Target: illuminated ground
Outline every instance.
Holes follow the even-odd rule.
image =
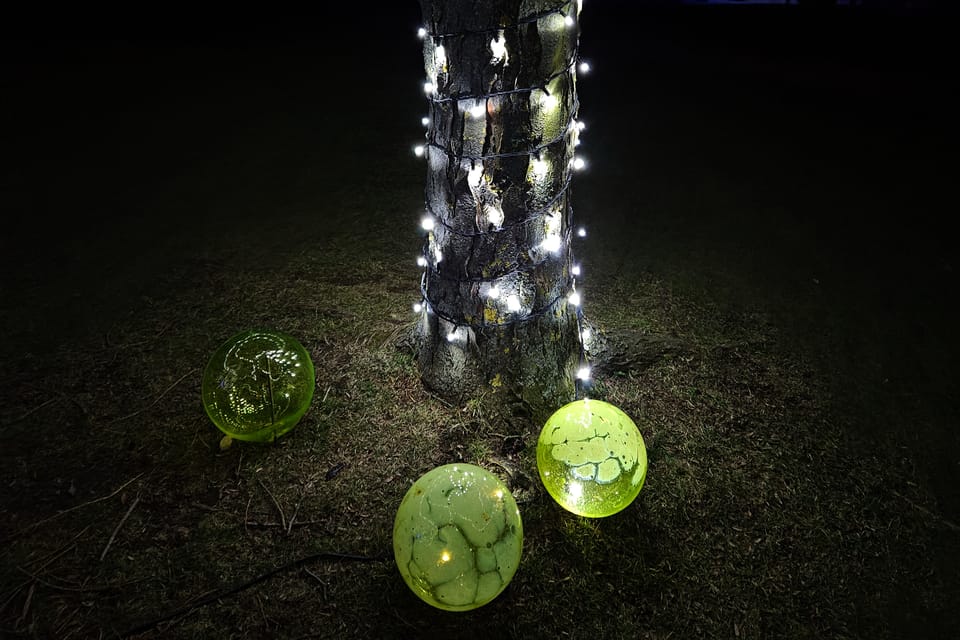
[[[0,636],[113,637],[146,626],[144,637],[624,637],[952,637],[960,630],[960,518],[956,314],[949,292],[956,288],[956,241],[946,233],[955,135],[939,31],[930,24],[838,20],[827,29],[776,12],[734,23],[717,14],[639,19],[585,4],[583,50],[596,72],[580,86],[589,170],[575,183],[576,212],[591,234],[577,249],[585,264],[584,302],[588,317],[609,333],[637,332],[679,340],[679,354],[601,378],[595,392],[635,418],[647,443],[650,471],[634,505],[608,520],[584,520],[560,511],[538,484],[533,447],[541,425],[492,413],[478,402],[451,408],[421,390],[410,357],[392,346],[405,329],[416,292],[423,167],[409,151],[422,131],[415,5],[331,58],[319,23],[302,23],[299,42],[210,38],[199,32],[180,43],[5,47],[3,174],[0,404]],[[217,599],[211,596],[313,553],[338,552],[378,557],[390,549],[394,512],[411,481],[434,466],[460,460],[478,464],[503,477],[521,505],[524,557],[512,583],[493,603],[465,615],[432,610],[408,590],[390,560],[364,563],[316,558]],[[224,452],[199,402],[199,373],[213,349],[234,332],[260,325],[296,335],[312,354],[319,380],[312,411],[277,447],[238,443]],[[391,73],[374,74],[381,52],[391,57]]]

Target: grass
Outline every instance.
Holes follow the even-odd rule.
[[[383,151],[379,104],[359,105],[351,127],[310,129],[326,96],[300,82],[312,60],[300,50],[285,50],[263,64],[258,50],[230,62],[232,73],[191,109],[189,92],[170,105],[141,105],[136,113],[192,113],[212,141],[207,156],[161,145],[156,163],[182,166],[181,173],[117,198],[110,220],[139,205],[153,244],[143,243],[136,228],[113,227],[99,242],[116,252],[92,249],[76,275],[45,271],[25,252],[16,256],[2,307],[10,331],[0,364],[0,631],[12,637],[118,637],[147,623],[142,638],[361,637],[849,638],[950,637],[958,628],[958,517],[941,464],[955,459],[949,380],[928,388],[916,370],[938,371],[939,355],[894,350],[888,337],[904,326],[895,314],[876,313],[871,327],[862,318],[877,308],[869,292],[845,299],[858,280],[824,258],[816,277],[835,289],[824,295],[791,256],[807,256],[808,222],[791,231],[769,220],[765,202],[733,176],[705,177],[707,212],[683,185],[648,184],[639,197],[627,188],[635,178],[600,164],[577,193],[577,210],[602,242],[578,248],[587,269],[586,312],[607,334],[630,331],[679,339],[684,349],[651,365],[599,378],[592,394],[620,406],[635,419],[647,444],[650,468],[644,490],[628,509],[608,519],[588,520],[562,511],[539,486],[534,449],[540,426],[475,399],[454,407],[424,391],[411,355],[395,345],[408,327],[417,280],[415,224],[423,177],[404,149]],[[394,511],[413,480],[435,466],[461,460],[478,464],[503,477],[520,503],[525,533],[522,565],[509,587],[491,605],[455,615],[427,607],[406,588],[390,557]],[[317,385],[312,407],[297,427],[273,446],[236,442],[224,451],[199,401],[200,371],[217,345],[238,330],[272,326],[299,337],[317,366]],[[669,145],[658,143],[665,165],[641,168],[654,179],[683,174],[684,147],[717,149],[709,131],[722,115],[692,131],[684,117]],[[114,132],[91,147],[104,162],[140,124],[118,116]],[[268,79],[279,92],[236,106],[248,83]],[[87,168],[51,173],[52,186],[83,183]],[[895,394],[876,380],[878,372],[902,371]],[[323,553],[359,554],[370,561],[323,558],[298,560]],[[216,51],[186,56],[218,68]],[[598,147],[609,147],[612,133],[597,125]],[[233,104],[232,120],[203,120]],[[943,313],[924,315],[939,337]],[[592,99],[596,110],[606,103],[602,81]],[[938,402],[922,401],[926,389],[944,390]],[[129,274],[117,266],[142,258]],[[762,147],[762,133],[744,134]],[[668,99],[687,104],[682,90]]]

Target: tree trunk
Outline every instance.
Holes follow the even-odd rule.
[[[458,401],[496,391],[515,393],[540,418],[574,397],[576,373],[581,353],[578,307],[567,300],[576,285],[572,272],[570,179],[574,169],[573,150],[578,136],[576,78],[579,3],[575,0],[421,0],[424,22],[424,58],[430,111],[426,145],[421,149],[427,162],[426,209],[419,361],[424,383],[442,396]]]

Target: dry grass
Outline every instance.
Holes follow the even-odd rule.
[[[422,390],[411,357],[392,344],[407,320],[390,315],[407,304],[410,267],[370,258],[345,273],[338,253],[317,250],[268,269],[226,272],[210,261],[184,268],[182,277],[216,282],[216,297],[185,280],[167,288],[179,294],[145,303],[111,332],[109,345],[62,350],[48,363],[17,375],[16,397],[5,414],[2,627],[11,634],[63,637],[110,637],[308,554],[335,552],[379,556],[389,552],[394,511],[411,480],[434,466],[459,459],[481,464],[508,480],[521,500],[526,533],[523,564],[511,587],[494,603],[475,613],[454,615],[429,609],[406,590],[390,559],[363,563],[323,560],[299,566],[149,629],[142,637],[412,637],[450,631],[461,635],[611,637],[889,637],[899,615],[947,611],[951,588],[928,553],[936,538],[950,533],[901,462],[852,437],[831,411],[832,399],[820,374],[778,347],[775,329],[755,314],[714,322],[715,314],[653,281],[617,282],[595,296],[591,314],[610,333],[627,322],[683,337],[690,352],[637,372],[601,380],[594,392],[634,415],[649,446],[650,468],[647,484],[634,506],[614,517],[594,522],[564,513],[537,487],[534,451],[537,426],[493,414],[480,402],[452,408]],[[317,392],[312,409],[295,430],[273,446],[237,443],[224,452],[198,401],[199,369],[219,340],[245,326],[279,326],[300,337],[317,365]],[[627,318],[605,296],[621,299],[627,292],[646,303]]]

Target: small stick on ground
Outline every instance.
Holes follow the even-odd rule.
[[[114,530],[102,552],[99,559],[102,563],[116,537],[117,533],[126,521],[140,500],[140,495],[138,494]]]
[[[117,635],[121,639],[141,634],[152,629],[165,622],[192,612],[224,598],[241,592],[263,582],[276,575],[312,562],[323,560],[341,562],[349,561],[358,562],[376,562],[389,560],[393,558],[393,552],[386,552],[377,556],[365,556],[335,552],[321,552],[296,559],[283,565],[278,566],[262,574],[228,588],[216,590],[201,598],[193,600],[191,604],[184,606],[151,620],[136,625]]]
[[[112,425],[136,416],[148,410],[154,406],[168,393],[185,379],[189,376],[197,372],[197,369],[191,369],[163,391],[148,405],[132,413],[113,420],[106,424]]]
[[[263,489],[264,489],[271,499],[280,516],[281,520],[281,524],[284,529],[288,528],[287,527],[287,521],[284,513],[278,502],[275,497],[262,481],[258,479],[258,482]]]
[[[54,402],[61,399],[60,396],[51,398],[40,404],[34,407],[25,413],[2,426],[7,427],[20,423],[33,414]]]
[[[129,480],[108,495],[79,504],[59,512],[54,515],[39,521],[20,530],[4,541],[7,542],[18,537],[23,534],[40,526],[48,523],[66,514],[97,503],[110,499],[119,493],[125,488],[144,475],[143,471]]]
[[[15,624],[15,629],[19,629],[28,616],[36,585],[36,580],[30,584],[30,585],[21,614]]]
[[[300,497],[297,502],[293,513],[287,527],[287,534],[289,535],[291,532],[295,522],[301,505],[304,497],[305,489],[301,489]]]
[[[69,541],[65,545],[50,553],[37,559],[28,561],[26,566],[30,566],[39,563],[43,564],[34,570],[39,573],[65,553],[74,547],[76,542],[91,526],[87,525]]]
[[[22,590],[24,588],[32,584],[36,580],[32,578],[24,582],[12,589],[9,596],[0,606],[0,613],[2,613],[6,608]]]

